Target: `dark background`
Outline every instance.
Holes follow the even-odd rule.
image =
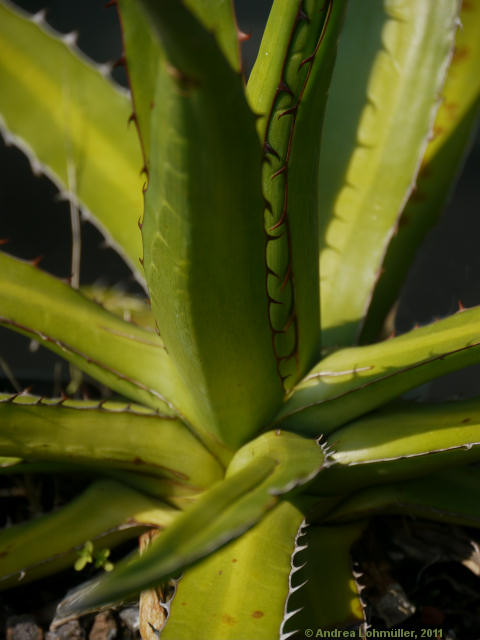
[[[397,318],[397,329],[403,333],[417,322],[423,324],[456,311],[460,299],[466,307],[480,304],[480,215],[480,199],[478,185],[480,146],[477,136],[449,205],[439,224],[428,236],[411,270],[403,292]],[[61,277],[69,276],[71,254],[71,236],[68,204],[58,201],[56,188],[45,177],[32,175],[28,160],[18,149],[6,146],[0,136],[0,238],[7,238],[10,242],[3,248],[10,253],[28,259],[43,255],[42,268]],[[32,13],[47,7],[47,21],[61,33],[79,31],[78,46],[92,58],[102,63],[121,57],[120,33],[115,8],[105,8],[102,0],[64,1],[18,0],[17,4]],[[0,327],[0,391],[13,389],[7,369],[13,370],[20,386],[36,382],[32,392],[51,393],[51,385],[41,383],[55,379],[62,384],[68,379],[68,368],[46,350],[29,351],[29,341]],[[120,283],[129,291],[138,290],[123,262],[112,250],[103,248],[102,236],[86,221],[82,226],[81,284],[96,282],[101,274],[101,282],[110,285]],[[269,0],[237,0],[237,9],[240,28],[252,34],[252,39],[243,46],[246,68],[252,64],[270,4]],[[476,366],[429,384],[422,391],[424,398],[437,399],[480,394],[480,367]],[[120,83],[125,81],[123,69],[116,69],[113,74]]]

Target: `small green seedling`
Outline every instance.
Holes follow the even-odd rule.
[[[85,542],[85,543],[81,549],[77,550],[78,558],[73,566],[76,571],[82,571],[88,564],[93,563],[95,568],[102,568],[106,571],[109,572],[113,570],[114,566],[112,562],[108,560],[111,552],[110,549],[94,550],[94,545],[90,540]]]
[[[90,541],[86,541],[82,548],[77,551],[78,558],[73,566],[76,571],[81,571],[89,564],[93,562],[93,543]]]

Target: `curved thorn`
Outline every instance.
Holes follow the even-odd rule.
[[[264,145],[264,153],[267,154],[267,153],[272,155],[276,157],[276,158],[280,160],[280,156],[277,152],[267,140],[265,140]]]
[[[286,172],[287,172],[287,164],[285,164],[277,171],[271,176],[271,179],[273,179],[278,176]]]
[[[242,31],[239,29],[237,29],[237,37],[239,42],[242,43],[246,41],[250,40],[252,34],[250,33],[246,33]]]
[[[288,85],[284,80],[281,80],[277,87],[277,91],[280,93],[281,92],[286,93],[293,97],[293,92]]]
[[[294,114],[297,112],[298,108],[298,104],[295,105],[287,109],[280,114],[279,113],[278,119],[282,118],[283,116],[288,115]],[[300,63],[303,64],[303,63],[304,62]]]

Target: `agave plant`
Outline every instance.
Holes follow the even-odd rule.
[[[354,628],[364,623],[363,606],[349,552],[371,516],[384,511],[480,527],[480,474],[470,463],[480,459],[480,399],[432,405],[398,398],[431,379],[480,361],[480,309],[472,308],[391,339],[383,339],[388,317],[417,247],[440,213],[471,135],[479,105],[480,3],[476,0],[274,0],[253,72],[245,84],[235,15],[229,0],[117,0],[132,99],[112,83],[108,71],[92,64],[37,16],[31,19],[3,0],[0,6],[0,106],[4,138],[20,147],[100,229],[129,265],[152,303],[105,295],[101,306],[94,291],[84,291],[6,253],[0,253],[0,324],[37,341],[115,392],[108,401],[36,397],[27,392],[0,396],[0,449],[2,474],[79,472],[98,477],[86,492],[56,511],[0,532],[0,586],[9,588],[105,554],[102,550],[143,532],[142,550],[86,583],[62,603],[59,615],[66,616],[141,594],[142,637],[157,637],[169,609],[161,639],[240,640],[303,637],[306,629]],[[173,599],[160,605],[161,586],[181,574]]]

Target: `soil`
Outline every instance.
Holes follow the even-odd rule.
[[[363,574],[360,583],[365,586],[362,595],[366,603],[366,619],[374,630],[389,629],[392,633],[389,637],[407,637],[400,634],[396,636],[392,634],[396,630],[416,630],[419,638],[442,638],[448,640],[478,640],[480,636],[480,555],[478,543],[479,533],[473,529],[400,517],[379,517],[372,520],[365,534],[354,550],[358,570]]]

